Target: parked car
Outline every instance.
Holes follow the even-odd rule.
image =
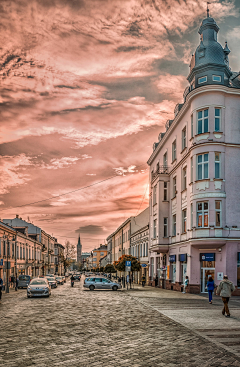
[[[66,277],[65,276],[61,276],[63,280],[64,283],[66,283]]]
[[[46,277],[55,277],[55,275],[53,274],[46,274]]]
[[[27,288],[30,283],[32,279],[31,280],[31,276],[27,275],[19,275],[18,282],[18,288],[22,288],[26,287]]]
[[[55,277],[57,284],[59,284],[63,285],[64,282],[61,276],[57,276]]]
[[[121,288],[121,285],[106,278],[100,277],[89,277],[91,278],[86,278],[84,281],[84,285],[82,285],[86,288],[88,288],[92,291],[95,289],[111,289],[115,291],[116,291]]]
[[[80,281],[81,279],[81,275],[74,275],[74,279]]]
[[[55,278],[56,277],[50,277],[46,276],[46,278],[48,281],[52,289],[53,288],[57,288],[57,282]]]
[[[51,293],[51,288],[47,279],[41,278],[36,278],[31,281],[27,288],[27,296],[28,298],[33,297],[49,297]]]

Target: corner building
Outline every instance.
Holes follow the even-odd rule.
[[[175,118],[166,122],[166,132],[159,134],[158,142],[153,144],[153,152],[148,161],[150,168],[150,225],[149,276],[152,281],[157,274],[160,287],[173,290],[181,291],[184,278],[189,275],[188,292],[194,293],[207,292],[206,284],[210,275],[218,285],[223,275],[227,274],[236,287],[235,295],[240,295],[240,207],[239,202],[240,178],[240,74],[230,69],[228,56],[230,51],[226,42],[224,49],[217,41],[218,25],[207,13],[207,18],[203,20],[199,30],[200,42],[191,61],[188,79],[189,85],[183,93],[184,103],[176,105],[174,113]]]

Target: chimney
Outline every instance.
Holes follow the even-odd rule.
[[[16,218],[19,218],[19,216],[20,215],[16,214]]]

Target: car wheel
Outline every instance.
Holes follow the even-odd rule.
[[[112,288],[113,291],[117,291],[118,289],[118,288],[115,284]]]
[[[50,295],[45,296],[48,298],[49,298]]]
[[[30,298],[29,294],[28,296],[27,294],[27,298]]]
[[[92,285],[89,286],[90,291],[92,291],[96,288]]]

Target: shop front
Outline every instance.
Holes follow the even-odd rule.
[[[200,253],[201,273],[201,279],[200,292],[203,293],[207,293],[207,282],[210,277],[212,277],[213,281],[215,278],[215,253]]]
[[[187,255],[186,253],[184,254],[179,254],[180,270],[180,283],[183,284],[184,284],[185,278],[188,274],[187,273]]]

